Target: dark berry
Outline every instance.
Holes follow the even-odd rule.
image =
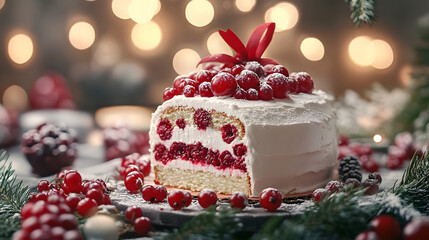
[[[276,65],[272,67],[270,73],[280,73],[286,76],[287,77],[289,76],[289,72],[288,71],[284,66],[280,65]]]
[[[207,208],[213,205],[216,205],[218,200],[216,193],[213,190],[209,189],[205,189],[201,191],[198,196],[198,201],[201,207],[206,208]]]
[[[242,144],[238,144],[233,147],[234,154],[239,157],[243,156],[247,153],[247,149],[246,145]]]
[[[273,99],[273,90],[271,86],[267,84],[262,84],[258,91],[259,97],[262,100],[268,101]]]
[[[373,179],[377,180],[378,184],[381,184],[382,180],[382,178],[380,174],[381,173],[375,172],[374,173],[370,173],[368,176],[369,179]]]
[[[171,146],[170,145],[169,157],[172,159],[178,159],[184,157],[186,153],[186,144],[181,142],[173,142]]]
[[[350,156],[341,159],[339,164],[338,171],[339,176],[342,182],[346,182],[345,181],[350,178],[354,178],[358,180],[359,182],[362,180],[362,176],[361,169],[359,161],[356,157]]]
[[[172,126],[172,125],[168,119],[162,119],[159,123],[157,127],[157,133],[159,136],[161,140],[167,140],[171,138],[173,129]]]
[[[235,92],[234,94],[234,98],[239,99],[246,99],[247,93],[245,90],[239,87],[238,87]]]
[[[331,193],[333,192],[337,192],[342,190],[343,189],[343,185],[340,182],[336,181],[330,181],[330,183],[329,181],[325,187],[326,190]]]
[[[249,70],[243,70],[242,72],[235,77],[237,83],[242,89],[247,90],[251,88],[257,89],[259,85],[259,78],[257,74]]]
[[[211,83],[209,82],[204,82],[200,84],[198,88],[200,96],[203,97],[213,97],[214,95],[212,90]]]
[[[312,193],[312,198],[315,203],[319,203],[328,193],[329,192],[325,189],[321,188],[317,189]]]
[[[137,234],[142,235],[147,235],[149,232],[151,228],[151,223],[149,219],[150,218],[144,217],[140,217],[136,219],[134,223],[134,230]]]
[[[410,222],[405,226],[403,230],[403,234],[404,240],[417,240],[426,239],[429,235],[429,218],[427,217],[421,217]]]
[[[257,100],[259,99],[259,95],[257,90],[252,88],[248,89],[247,92],[246,99],[249,100]]]
[[[391,240],[400,239],[401,237],[401,227],[398,221],[394,218],[390,216],[386,215],[382,215],[375,218],[371,220],[369,224],[370,228],[377,234],[380,240]]]
[[[167,155],[167,151],[168,153],[166,146],[160,143],[156,145],[154,151],[155,149],[155,160],[160,160]]]
[[[308,73],[304,72],[299,72],[294,75],[295,78],[298,82],[299,88],[299,92],[306,93],[312,93],[314,86],[313,80],[312,80],[310,75]]]
[[[260,204],[260,205],[268,211],[273,211],[277,210],[280,206],[282,202],[282,196],[278,190],[271,188],[267,188],[262,191],[259,198]]]
[[[211,125],[211,116],[209,112],[201,108],[197,110],[196,111],[194,115],[194,122],[199,130],[204,130]]]
[[[267,76],[267,84],[271,86],[273,90],[273,96],[280,99],[287,98],[288,96],[288,88],[287,77],[282,74],[278,73],[274,73]]]
[[[249,70],[255,73],[260,77],[264,77],[265,76],[265,72],[263,67],[259,62],[253,61],[251,61],[246,63],[245,68],[247,70]]]
[[[182,118],[176,120],[176,124],[180,129],[184,129],[186,126],[186,121]]]
[[[222,126],[221,131],[223,141],[229,144],[236,138],[237,134],[237,130],[235,126],[230,124],[225,124],[227,125]]]
[[[163,100],[166,101],[173,98],[174,96],[178,95],[176,90],[173,88],[166,88],[163,93]]]
[[[361,181],[359,181],[355,178],[349,178],[345,181],[344,185],[348,188],[352,188],[351,189],[359,187],[361,185],[360,182]]]
[[[237,87],[237,83],[233,75],[232,75],[228,73],[219,73],[212,78],[211,83],[213,94],[216,96],[232,96],[232,95]]]
[[[135,206],[131,206],[126,209],[125,214],[126,218],[132,223],[138,218],[142,217],[143,215],[142,209],[139,207]]]
[[[376,194],[379,190],[379,188],[378,181],[374,179],[368,179],[364,181],[362,185],[363,188],[367,188],[367,190],[365,192],[366,195],[372,195]]]
[[[229,198],[229,202],[231,207],[233,208],[240,209],[244,209],[248,204],[248,199],[246,195],[240,192],[236,192],[232,194],[231,195]]]

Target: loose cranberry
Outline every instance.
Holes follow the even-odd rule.
[[[69,206],[72,211],[75,211],[77,206],[81,199],[78,195],[74,195],[70,194],[71,195],[67,196],[66,200],[66,204]]]
[[[72,192],[80,192],[80,190],[82,182],[82,178],[80,174],[76,171],[71,171],[67,173],[64,178],[64,182],[68,189]]]
[[[201,207],[206,208],[207,208],[213,205],[216,205],[218,200],[217,195],[213,190],[209,189],[205,189],[201,191],[198,196],[198,201]]]
[[[289,75],[289,73],[287,69],[282,65],[276,65],[271,68],[271,72],[269,73],[280,73],[286,76],[287,78]]]
[[[97,203],[97,205],[101,205],[103,202],[104,198],[104,194],[100,190],[94,189],[90,189],[85,196],[88,198],[95,200]]]
[[[257,100],[259,99],[259,95],[257,90],[252,88],[248,89],[247,92],[246,99],[249,100]]]
[[[142,209],[139,207],[135,206],[131,206],[126,209],[125,214],[126,218],[132,223],[138,218],[142,217],[143,215]]]
[[[417,240],[426,239],[429,235],[429,218],[427,217],[424,217],[417,219],[410,222],[405,226],[403,230],[403,234],[404,240]]]
[[[174,96],[178,95],[177,91],[175,90],[177,89],[171,88],[166,88],[163,93],[163,100],[166,101],[173,98]]]
[[[50,181],[44,180],[40,180],[38,184],[38,188],[39,192],[41,192],[49,190],[50,183],[48,182]]]
[[[301,72],[294,75],[296,80],[298,81],[299,89],[300,92],[307,93],[311,94],[314,87],[314,83],[309,74],[304,72]]]
[[[381,240],[378,236],[374,231],[365,231],[363,232],[362,232],[356,236],[355,240]]]
[[[246,99],[247,93],[245,90],[239,87],[238,87],[235,92],[234,94],[234,98],[239,99]]]
[[[240,64],[236,64],[238,65],[234,65],[231,69],[231,74],[235,76],[236,76],[242,72],[244,69],[245,71],[245,67],[242,65]]]
[[[317,189],[312,193],[312,198],[315,203],[319,203],[328,193],[329,192],[325,189],[321,188]]]
[[[267,78],[267,84],[271,86],[273,90],[273,96],[280,99],[287,98],[288,96],[288,88],[287,77],[282,74],[278,73],[272,73],[274,74],[270,74]]]
[[[155,185],[155,198],[157,202],[159,202],[164,201],[167,196],[167,190],[165,186],[161,185],[157,185],[156,187]]]
[[[135,174],[129,174],[125,179],[124,184],[125,182],[125,186],[129,192],[134,193],[139,192],[143,185],[143,180],[139,175]]]
[[[197,91],[197,90],[194,86],[190,85],[188,85],[184,87],[183,91],[183,95],[186,97],[194,97]]]
[[[184,191],[185,201],[185,206],[188,207],[192,202],[192,196],[190,192],[188,191]]]
[[[78,221],[74,215],[69,213],[67,214],[63,214],[59,215],[58,219],[59,225],[60,226],[64,229],[67,230],[77,229],[78,225],[79,225]]]
[[[344,184],[347,188],[351,188],[352,189],[356,188],[360,186],[360,181],[355,178],[348,178]]]
[[[266,101],[269,101],[273,99],[273,90],[271,86],[267,84],[262,84],[260,88],[259,89],[258,94],[259,92],[259,98]]]
[[[197,73],[196,78],[195,80],[200,84],[204,82],[210,82],[213,76],[211,72],[207,70],[202,70]]]
[[[168,194],[168,202],[171,207],[175,210],[179,210],[183,208],[186,204],[185,195],[183,191],[179,190],[174,190]]]
[[[236,138],[237,134],[237,130],[235,126],[230,124],[225,124],[227,125],[222,126],[221,131],[223,141],[229,144]]]
[[[379,188],[378,181],[374,179],[368,179],[364,181],[362,185],[363,188],[367,188],[367,190],[365,192],[366,195],[371,195],[376,194],[379,190]]]
[[[394,218],[390,216],[386,215],[382,215],[375,218],[369,223],[369,225],[373,231],[375,231],[378,236],[380,240],[391,240],[400,239],[401,237],[401,227],[398,221]]]
[[[387,161],[386,164],[387,167],[392,170],[398,169],[402,164],[402,161],[398,158],[394,156],[389,156]]]
[[[204,130],[211,125],[211,116],[209,112],[201,108],[199,109],[197,109],[194,115],[194,122],[199,130]]]
[[[186,121],[182,118],[176,120],[176,124],[180,129],[184,129],[186,126]]]
[[[157,126],[157,133],[159,136],[161,140],[167,140],[171,138],[172,137],[172,133],[173,129],[171,124],[169,120],[167,119],[162,119]]]
[[[87,218],[93,215],[97,212],[97,204],[95,200],[89,198],[85,198],[78,203],[77,207],[77,211],[82,217]]]
[[[155,197],[155,193],[156,191],[154,186],[150,185],[144,185],[142,189],[142,196],[145,201],[152,202],[152,203],[156,201]]]
[[[137,234],[142,235],[147,235],[149,232],[151,228],[151,223],[149,219],[150,218],[144,217],[140,217],[136,219],[134,223],[134,230]]]
[[[248,204],[248,199],[246,195],[240,192],[236,192],[230,195],[229,200],[230,205],[232,208],[241,209],[241,210],[245,208]]]
[[[249,70],[243,70],[240,74],[235,77],[237,83],[242,89],[247,90],[251,88],[257,89],[259,85],[259,78],[257,74]]]
[[[362,161],[363,157],[361,157],[361,165],[363,169],[371,173],[373,172],[377,172],[379,168],[379,166],[375,161],[371,159],[365,160]]]
[[[204,82],[200,84],[198,88],[200,96],[203,97],[213,97],[214,95],[212,89],[211,83],[209,82]]]
[[[259,62],[253,61],[249,61],[251,62],[247,62],[245,66],[245,69],[252,71],[258,75],[259,77],[263,77],[265,76],[265,72],[263,67]]]
[[[343,185],[338,181],[330,181],[330,183],[329,181],[325,187],[326,190],[331,193],[333,192],[337,192],[342,190],[343,189]]]
[[[381,184],[382,180],[382,178],[380,174],[381,173],[375,172],[374,173],[370,173],[368,176],[369,179],[373,179],[377,180],[378,184]]]
[[[234,154],[239,157],[243,156],[247,153],[247,149],[246,145],[242,144],[238,144],[233,147]]]
[[[267,188],[262,191],[259,198],[260,202],[260,205],[268,211],[273,211],[277,210],[280,206],[282,202],[282,196],[279,191],[273,188]]]
[[[237,87],[237,83],[233,75],[232,75],[228,73],[219,73],[212,78],[211,82],[213,94],[216,96],[232,96],[232,95]]]

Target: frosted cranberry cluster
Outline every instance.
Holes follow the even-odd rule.
[[[314,83],[309,74],[303,72],[290,74],[284,66],[268,64],[264,66],[254,60],[243,64],[217,66],[210,64],[205,66],[203,70],[192,73],[188,75],[179,76],[174,80],[172,88],[166,88],[163,94],[164,101],[168,100],[177,95],[183,95],[187,97],[193,97],[197,96],[206,97],[220,96],[233,97],[237,99],[258,100],[263,100],[267,101],[275,99],[281,99],[288,98],[289,94],[307,93],[311,93],[314,87]]]

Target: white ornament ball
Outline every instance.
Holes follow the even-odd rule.
[[[119,238],[119,233],[118,228],[116,224],[116,221],[111,217],[104,215],[95,215],[87,220],[85,224],[83,229],[85,236],[87,240],[115,240]]]

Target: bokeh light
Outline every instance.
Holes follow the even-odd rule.
[[[86,22],[77,22],[70,28],[69,35],[69,40],[73,47],[77,48],[75,49],[83,50],[88,48],[94,43],[95,39],[95,31],[93,27],[90,23]]]
[[[102,128],[106,128],[118,126],[123,126],[127,127],[132,130],[148,130],[150,126],[151,116],[153,110],[151,109],[139,106],[114,106],[102,108],[96,111],[95,116],[95,120],[98,125]]]
[[[27,107],[28,103],[28,98],[27,94],[24,89],[19,86],[15,85],[11,85],[13,86],[8,87],[3,94],[3,106],[9,109],[13,109],[20,112],[20,111],[24,111]]]
[[[380,143],[383,139],[383,137],[379,134],[375,134],[373,137],[373,141],[377,143]]]
[[[252,10],[256,3],[256,0],[236,0],[235,3],[236,7],[241,11],[244,12],[248,12]]]
[[[112,0],[112,5],[111,3],[112,10],[115,15],[116,16],[121,19],[129,19],[130,17],[129,13],[128,8],[131,2],[131,0]]]
[[[197,64],[201,59],[198,53],[194,50],[185,48],[186,49],[182,49],[176,53],[173,59],[173,67],[176,72],[180,75],[184,75],[194,71],[196,70],[196,66]],[[201,68],[200,65],[199,68]]]
[[[228,44],[226,43],[217,31],[216,31],[209,36],[207,40],[207,47],[210,54],[216,54],[223,53],[227,54],[232,55],[233,52],[232,51]]]
[[[213,6],[209,1],[205,0],[192,0],[187,4],[185,12],[186,20],[187,18],[188,22],[197,27],[202,27],[207,25],[213,20],[214,16],[214,10]]]
[[[162,33],[160,28],[158,24],[152,21],[142,24],[136,24],[133,28],[131,34],[131,38],[134,45],[138,48],[142,50],[151,50],[157,47],[160,43],[162,39]]]
[[[160,2],[157,0],[132,0],[128,7],[128,10],[130,18],[137,23],[145,23],[150,21],[153,17],[160,9]]]
[[[2,9],[5,4],[5,0],[0,0],[0,11]]]
[[[350,57],[354,63],[360,66],[367,66],[371,65],[374,61],[376,56],[375,46],[373,42],[369,37],[365,36],[360,36],[355,38],[351,41],[349,45],[348,52]]]
[[[268,9],[265,15],[265,22],[275,22],[276,24],[276,30],[274,31],[278,32],[290,29],[294,27],[297,23],[299,18],[299,13],[297,9],[293,4],[286,2],[282,2]]]
[[[323,43],[318,39],[316,38],[310,37],[303,40],[300,47],[302,54],[308,59],[312,61],[318,61],[322,59],[324,55],[324,51],[325,52]]]
[[[93,56],[93,61],[96,65],[97,66],[106,67],[110,67],[116,64],[120,60],[121,56],[121,51],[119,45],[114,40],[110,38],[105,37],[100,40],[99,40],[97,46],[96,44],[95,50]]]
[[[18,64],[23,64],[30,60],[33,54],[33,43],[30,37],[24,34],[16,34],[9,40],[8,47],[8,52],[10,59],[14,62]]]
[[[394,54],[392,49],[390,45],[385,41],[376,39],[378,40],[371,41],[374,44],[376,53],[375,58],[371,66],[378,69],[385,69],[391,66],[393,62],[394,58]]]

